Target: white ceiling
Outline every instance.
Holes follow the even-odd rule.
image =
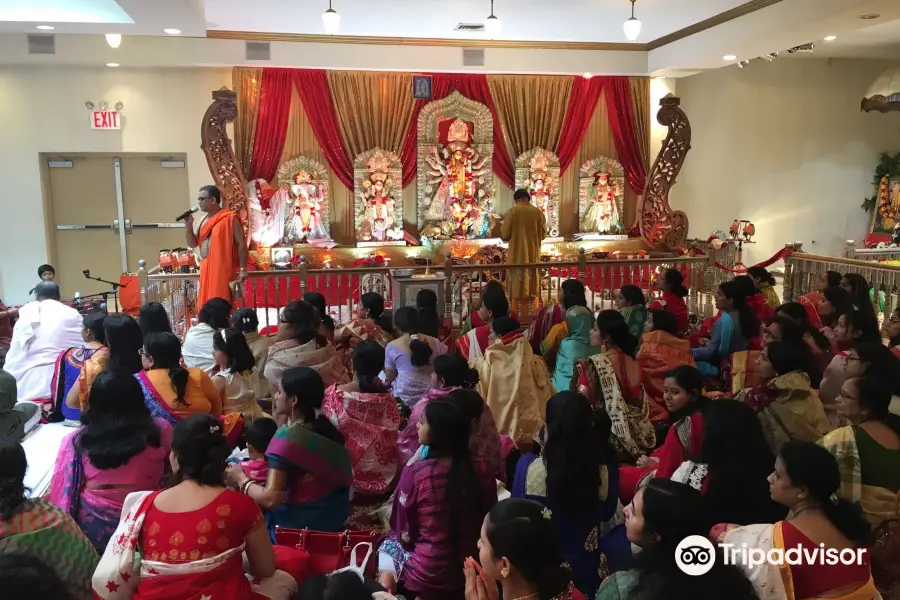
[[[822,58],[847,58],[900,59],[900,19],[896,19],[854,31],[850,31],[837,35],[837,39],[831,42],[824,42],[817,44],[812,56]]]
[[[94,34],[117,33],[129,35],[165,35],[163,29],[172,28],[181,30],[183,35],[204,36],[206,29],[203,7],[204,0],[0,0],[0,33],[39,33],[36,25],[51,25],[53,34]]]

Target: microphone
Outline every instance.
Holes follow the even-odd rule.
[[[194,207],[188,210],[187,210],[176,218],[176,222],[184,220],[184,219],[190,215],[199,211],[200,210],[198,207]]]

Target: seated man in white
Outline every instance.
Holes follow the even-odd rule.
[[[19,311],[19,318],[14,327],[11,345],[6,359],[5,370],[17,380],[18,401],[49,401],[51,394],[51,382],[57,357],[66,349],[82,345],[82,316],[74,309],[60,302],[60,290],[57,284],[49,281],[40,283],[35,289],[36,300],[25,304]]]

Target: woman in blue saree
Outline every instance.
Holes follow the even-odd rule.
[[[269,467],[266,485],[254,484],[237,464],[228,465],[225,475],[226,483],[253,498],[265,511],[270,532],[274,532],[274,526],[336,532],[344,530],[344,524],[350,513],[350,490],[353,480],[350,456],[340,432],[320,411],[325,392],[325,385],[316,371],[307,367],[296,367],[286,370],[273,389],[273,409],[275,416],[288,418],[288,423],[280,428],[270,442],[266,452]]]
[[[609,439],[611,428],[609,418],[604,411],[593,412],[588,400],[582,394],[566,391],[554,395],[547,404],[547,435],[541,454],[526,453],[518,460],[511,496],[537,501],[545,506],[557,532],[566,561],[572,570],[575,587],[588,598],[593,598],[603,579],[613,571],[629,568],[631,548],[624,531],[624,511],[619,499],[618,467]]]
[[[716,308],[721,311],[719,316],[714,322],[710,338],[701,347],[692,349],[692,354],[698,369],[704,377],[719,377],[721,363],[727,360],[733,352],[748,350],[750,339],[759,335],[760,323],[754,312],[747,306],[746,297],[734,281],[721,283],[716,293]]]
[[[67,420],[78,421],[81,410],[67,405],[67,399],[71,391],[80,380],[77,402],[83,402],[96,376],[106,368],[110,352],[106,346],[104,327],[106,315],[102,313],[91,313],[84,316],[82,335],[84,346],[69,348],[61,353],[56,360],[51,387],[53,398],[53,409],[50,416],[52,422]]]
[[[590,310],[584,306],[577,305],[569,308],[566,312],[566,322],[568,330],[568,336],[561,341],[556,360],[556,367],[552,378],[552,382],[556,392],[569,391],[575,372],[575,363],[580,359],[586,358],[600,352],[600,348],[591,344],[591,331],[594,326],[594,317]]]

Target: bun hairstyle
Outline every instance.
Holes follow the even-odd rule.
[[[635,285],[623,285],[620,289],[620,293],[625,300],[632,306],[645,305],[646,303],[645,297],[641,289]]]
[[[358,343],[352,353],[353,368],[359,384],[360,392],[365,393],[383,393],[386,388],[379,377],[385,363],[385,350],[380,344],[372,340],[366,340]]]
[[[433,368],[438,377],[443,380],[445,387],[449,387],[474,388],[479,381],[479,373],[474,369],[470,368],[467,361],[457,354],[446,354],[435,357]]]
[[[153,332],[172,332],[171,323],[163,305],[158,302],[151,302],[141,307],[138,319],[143,335]]]
[[[438,296],[433,290],[427,288],[423,288],[416,294],[416,307],[422,332],[433,337],[438,337],[440,332],[441,320],[440,316],[437,311]]]
[[[862,547],[869,547],[874,542],[871,527],[863,516],[859,505],[839,498],[837,494],[841,484],[840,471],[835,457],[823,447],[811,442],[790,441],[783,445],[779,455],[793,487],[805,487],[814,501],[819,505],[830,522],[849,540]]]
[[[630,332],[627,324],[622,314],[616,310],[603,310],[598,314],[596,323],[597,327],[601,334],[608,336],[611,342],[630,357],[635,358],[638,346],[638,341]]]
[[[521,330],[520,324],[517,320],[507,316],[508,317],[502,317],[492,320],[491,327],[492,332],[498,336],[504,336],[510,333]]]
[[[900,379],[896,378],[900,370],[900,359],[888,348],[879,341],[861,341],[854,344],[853,348],[857,353],[861,361],[867,365],[864,374],[867,379],[877,379],[887,386],[893,395],[900,395]]]
[[[839,287],[842,276],[839,272],[828,270],[824,274],[825,281],[828,287]]]
[[[343,445],[345,441],[344,437],[337,429],[321,412],[321,408],[325,393],[325,386],[321,377],[314,369],[307,367],[294,367],[283,371],[281,385],[288,399],[295,398],[294,413],[300,416],[312,431]]]
[[[109,349],[109,357],[107,370],[119,372],[128,375],[132,375],[143,370],[139,351],[143,344],[143,334],[137,321],[128,315],[121,314],[108,316],[104,321],[104,328],[106,344]]]
[[[281,323],[289,325],[292,331],[292,338],[300,344],[305,344],[315,339],[319,347],[325,347],[328,342],[318,331],[322,321],[317,309],[313,305],[301,300],[295,300],[290,302],[283,308],[280,319]]]
[[[491,320],[509,316],[510,306],[501,283],[492,279],[485,287],[482,293],[481,303],[491,314]]]
[[[13,515],[26,500],[26,490],[24,486],[24,479],[27,468],[27,461],[25,451],[18,442],[4,441],[0,443],[0,520],[5,521],[10,519]]]
[[[683,286],[684,279],[681,272],[672,268],[668,268],[663,275],[663,280],[668,290],[678,296],[683,298],[688,295],[688,290]]]
[[[83,316],[83,328],[91,332],[94,341],[98,342],[105,345],[106,341],[104,323],[107,315],[102,312],[93,312]]]
[[[485,532],[495,559],[506,558],[518,574],[526,581],[537,588],[539,600],[550,600],[562,594],[567,588],[572,576],[568,568],[564,567],[565,558],[561,551],[552,521],[544,516],[544,507],[535,501],[515,498],[501,501],[495,504],[488,514]]]
[[[380,328],[389,333],[393,334],[393,327],[390,319],[384,315],[385,306],[384,298],[376,292],[366,292],[361,297],[361,305],[369,311],[369,316]]]
[[[232,373],[247,373],[252,372],[255,366],[255,359],[243,333],[237,329],[231,328],[216,331],[213,336],[213,345],[215,349],[226,354],[228,358],[227,369]]]
[[[433,351],[429,343],[425,340],[420,338],[421,332],[417,310],[413,307],[407,306],[397,310],[395,314],[395,324],[400,332],[411,336],[410,342],[411,360],[412,365],[416,367],[423,367],[429,364]]]
[[[662,331],[667,333],[678,338],[679,334],[677,320],[674,314],[668,311],[661,309],[649,309],[648,314],[652,317],[653,331]]]
[[[316,308],[323,323],[329,330],[334,331],[335,329],[335,324],[333,318],[328,314],[325,297],[320,292],[311,291],[303,294],[302,300]]]
[[[749,308],[747,304],[747,297],[756,293],[756,289],[752,279],[747,276],[738,276],[732,280],[721,283],[719,289],[725,297],[731,300],[734,308],[739,314],[739,321],[743,335],[749,339],[757,336],[760,329],[760,322],[754,311]],[[753,292],[748,292],[749,288]]]
[[[198,322],[207,324],[215,329],[222,329],[228,327],[230,323],[230,316],[233,308],[231,302],[219,297],[208,300],[203,306],[198,315]]]
[[[224,430],[221,422],[210,414],[200,413],[183,419],[175,426],[172,438],[172,450],[178,462],[178,471],[174,474],[176,484],[186,480],[192,480],[202,485],[224,487],[223,475],[226,461],[232,451],[224,435]]]
[[[767,283],[774,286],[776,282],[775,278],[764,267],[758,266],[752,266],[747,269],[748,275],[758,280],[762,283]]]
[[[795,371],[804,372],[810,377],[811,382],[821,378],[812,355],[807,345],[801,342],[794,341],[770,342],[765,348],[768,359],[774,369],[776,374],[780,376]]]
[[[243,333],[258,333],[259,327],[258,317],[255,310],[246,307],[236,310],[233,316],[231,326]]]
[[[804,306],[798,302],[787,302],[779,306],[776,310],[776,317],[781,316],[786,316],[798,324],[801,330],[801,339],[803,335],[810,335],[815,343],[822,351],[830,351],[830,342],[816,327],[812,326],[809,320],[809,314]]]
[[[153,369],[163,369],[167,370],[176,394],[175,404],[186,407],[191,405],[184,399],[189,376],[188,371],[181,366],[182,354],[181,344],[178,338],[172,333],[151,333],[144,338],[144,349],[146,353],[154,362]]]

